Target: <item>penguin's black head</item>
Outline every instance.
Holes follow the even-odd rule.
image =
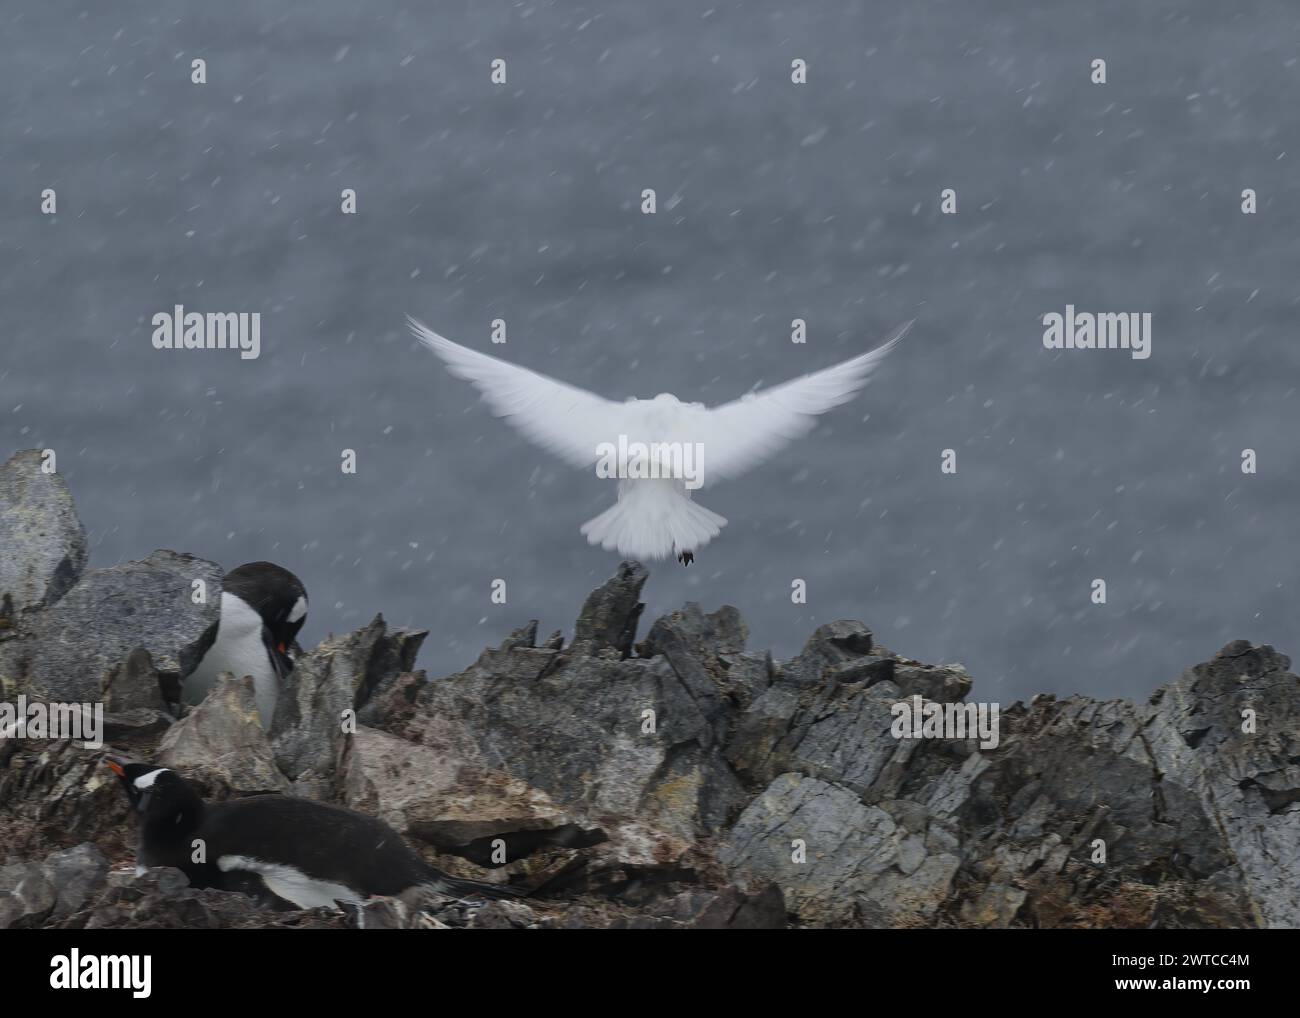
[[[274,563],[263,561],[243,564],[227,573],[223,580],[223,591],[237,596],[255,610],[262,617],[270,650],[279,658],[276,665],[284,667],[284,673],[292,669],[295,640],[305,621],[308,608],[307,594],[302,583],[293,573]]]
[[[106,754],[103,761],[117,776],[127,794],[133,808],[140,816],[142,822],[160,819],[176,824],[193,817],[202,806],[202,801],[188,783],[176,772],[153,764],[136,762],[115,754]]]

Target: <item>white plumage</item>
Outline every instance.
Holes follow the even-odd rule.
[[[452,342],[412,318],[408,320],[415,335],[444,362],[452,374],[473,383],[495,414],[515,426],[524,436],[577,468],[595,469],[606,446],[641,444],[646,447],[691,446],[701,452],[701,481],[706,485],[742,474],[813,428],[815,417],[854,398],[883,358],[908,333],[909,321],[888,344],[843,362],[710,409],[698,403],[683,403],[670,394],[619,403]],[[627,478],[628,458],[619,458],[618,502],[580,528],[589,542],[634,558],[655,559],[697,550],[718,534],[726,519],[692,501],[692,486],[679,469],[666,476],[666,457],[650,454],[659,477]],[[644,466],[648,458],[632,456]]]
[[[302,909],[335,908],[335,901],[344,901],[355,905],[364,902],[364,897],[345,885],[312,877],[287,864],[272,863],[243,855],[223,855],[216,862],[222,872],[238,871],[258,874],[266,886],[272,893]]]
[[[269,730],[278,698],[279,682],[263,639],[264,621],[259,613],[241,598],[223,590],[218,629],[213,643],[192,673],[183,680],[182,702],[198,705],[211,691],[221,674],[227,671],[237,677],[253,677],[255,699],[263,727]]]

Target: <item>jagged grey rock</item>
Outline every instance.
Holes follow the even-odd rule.
[[[782,667],[780,681],[799,687],[816,687],[833,677],[835,669],[871,654],[875,642],[871,630],[858,621],[841,620],[820,626],[807,641],[801,653]]]
[[[424,687],[417,700],[415,718],[400,733],[452,759],[505,771],[544,791],[561,805],[581,804],[590,811],[639,819],[677,838],[692,840],[718,830],[742,805],[743,790],[722,754],[710,717],[716,708],[701,695],[707,679],[692,672],[688,680],[664,656],[647,659],[580,657],[522,682],[515,667],[501,668],[495,657],[480,661],[466,671]],[[530,647],[502,653],[531,656]],[[678,666],[684,671],[690,660],[684,655]]]
[[[135,708],[113,713],[105,713],[103,720],[104,724],[103,738],[106,742],[117,743],[161,733],[171,726],[175,720],[168,712],[150,708]]]
[[[162,674],[180,677],[196,666],[210,628],[218,622],[222,573],[214,563],[192,556],[159,549],[144,559],[89,572],[55,604],[31,614],[25,621],[18,639],[4,643],[7,653],[0,666],[9,669],[8,684],[18,691],[59,701],[91,701],[114,696],[113,687],[119,683],[132,687],[122,695],[123,707],[165,706],[161,693],[141,685],[141,679]],[[202,580],[206,589],[205,603],[196,604],[192,597],[194,580]],[[138,658],[128,665],[128,658],[140,647],[151,656],[147,669]]]
[[[22,740],[9,743],[16,750],[0,769],[0,858],[10,862],[44,857],[53,846],[93,840],[113,859],[128,840],[124,799],[111,772],[100,764],[101,754],[69,740]]]
[[[1222,648],[1211,661],[1193,667],[1151,699],[1152,719],[1144,725],[1144,738],[1161,784],[1175,782],[1193,795],[1223,835],[1245,883],[1252,913],[1265,925],[1290,928],[1300,926],[1300,682],[1290,671],[1291,659],[1268,646],[1256,647],[1238,640]]]
[[[83,846],[51,855],[51,849],[90,841],[115,864],[134,858],[135,820],[98,754],[71,740],[0,742],[0,925],[427,928],[506,925],[545,928],[726,928],[795,925],[1010,927],[1300,927],[1300,682],[1273,648],[1234,642],[1141,702],[1045,697],[1001,708],[998,741],[894,738],[892,707],[906,698],[959,702],[980,691],[960,664],[928,665],[890,652],[861,622],[839,621],[818,628],[798,656],[782,664],[747,648],[744,622],[731,607],[709,613],[692,603],[655,621],[636,644],[645,569],[630,561],[587,599],[568,647],[557,633],[538,645],[539,623],[529,621],[459,674],[431,680],[413,668],[421,634],[389,629],[379,620],[301,656],[270,737],[260,727],[248,683],[226,678],[204,704],[175,725],[151,698],[160,680],[181,667],[204,620],[188,615],[193,561],[161,551],[147,561],[88,574],[55,602],[23,610],[0,644],[0,673],[40,686],[5,662],[41,662],[64,670],[60,692],[107,692],[106,733],[117,750],[176,767],[213,795],[292,789],[383,816],[438,866],[478,877],[503,843],[509,876],[539,890],[538,899],[476,912],[453,900],[376,899],[351,915],[320,912],[271,913],[241,895],[189,889],[177,871],[109,872]],[[348,708],[358,711],[356,731],[340,722]]]
[[[1165,926],[1300,926],[1300,774],[1294,762],[1300,742],[1300,690],[1285,655],[1239,641],[1222,648],[1211,661],[1194,667],[1140,705],[1123,700],[1098,702],[1078,695],[1062,701],[1043,696],[1014,724],[1012,740],[970,787],[971,809],[985,820],[966,844],[986,859],[980,875],[994,890],[1028,886],[1044,897],[1081,882],[1080,869],[1094,882],[1119,882],[1125,891],[1118,906]],[[1069,897],[1044,916],[1047,924],[1074,920],[1079,904]],[[1091,863],[1093,841],[1100,839],[1106,849],[1105,864]],[[1038,862],[1051,838],[1062,843]],[[1031,867],[1035,879],[1027,882],[1023,872]]]
[[[260,905],[256,899],[242,894],[190,887],[182,871],[159,867],[140,873],[112,871],[104,887],[76,912],[45,925],[62,929],[233,929],[252,928],[343,929],[348,925],[343,913],[324,909],[308,910],[276,910]]]
[[[476,910],[468,925],[471,929],[498,929],[527,928],[535,923],[536,917],[534,911],[522,902],[507,900],[488,902],[484,908]]]
[[[794,772],[778,776],[748,807],[731,830],[718,858],[736,875],[751,874],[781,885],[791,906],[803,922],[816,925],[897,925],[893,920],[901,918],[900,899],[913,908],[913,899],[924,899],[931,913],[940,904],[959,860],[950,855],[943,866],[938,854],[928,867],[905,854],[915,852],[914,835],[878,806],[865,805],[850,789]]]
[[[84,843],[73,848],[51,854],[45,861],[44,868],[57,892],[55,904],[51,915],[56,918],[75,913],[105,883],[109,869],[108,860],[93,843]]]
[[[569,651],[571,655],[585,655],[592,656],[612,653],[620,657],[628,657],[632,652],[637,624],[644,607],[640,600],[640,594],[649,573],[638,561],[623,561],[613,577],[589,596],[584,604],[575,627],[575,636]]]
[[[318,798],[330,798],[336,791],[336,777],[345,737],[345,724],[353,726],[376,713],[368,709],[371,696],[384,701],[401,675],[409,673],[427,631],[389,629],[381,614],[368,625],[352,633],[329,637],[310,652],[300,657],[281,690],[270,734],[278,768],[293,782],[296,792]]]
[[[41,449],[16,452],[0,469],[0,547],[5,551],[0,557],[0,630],[16,627],[18,616],[27,610],[56,603],[80,578],[87,560],[86,535],[66,483],[58,473],[44,473]]]
[[[19,928],[29,925],[40,925],[53,911],[59,893],[42,865],[34,862],[19,862],[0,867],[0,929]]]
[[[542,832],[562,829],[575,824],[576,816],[556,806],[547,795],[505,772],[479,767],[445,756],[432,749],[363,726],[349,739],[345,775],[345,804],[380,817],[400,832],[408,833],[444,850],[454,850],[501,833]]]
[[[202,703],[180,721],[168,729],[158,746],[155,759],[160,765],[178,770],[208,794],[244,794],[268,791],[288,792],[291,784],[276,767],[270,740],[262,726],[250,677],[237,678],[224,672]]]
[[[160,684],[165,680],[154,665],[150,651],[141,645],[129,652],[109,678],[105,692],[106,708],[115,712],[123,713],[141,709],[157,711],[160,706]]]
[[[100,850],[92,843],[84,843],[73,848],[48,855],[42,863],[24,862],[0,867],[0,929],[42,924],[48,920],[56,920],[78,911],[106,882],[109,866],[108,861]]]
[[[666,902],[663,911],[666,917],[687,928],[704,929],[782,929],[788,924],[784,896],[778,884],[770,883],[751,891],[730,886],[715,890],[693,888],[682,892]]]

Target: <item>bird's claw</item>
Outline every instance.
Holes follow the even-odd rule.
[[[677,560],[685,566],[689,566],[694,560],[694,554],[690,551],[683,551],[678,554]]]

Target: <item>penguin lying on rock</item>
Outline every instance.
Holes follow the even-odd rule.
[[[417,886],[450,896],[482,899],[515,897],[523,893],[507,886],[449,877],[423,860],[392,828],[378,819],[346,808],[302,798],[270,794],[207,804],[176,771],[106,753],[105,764],[118,776],[138,817],[140,834],[136,869],[165,865],[184,871],[193,887],[240,891],[302,908],[333,907],[337,901],[356,906],[372,896],[394,896]]]

